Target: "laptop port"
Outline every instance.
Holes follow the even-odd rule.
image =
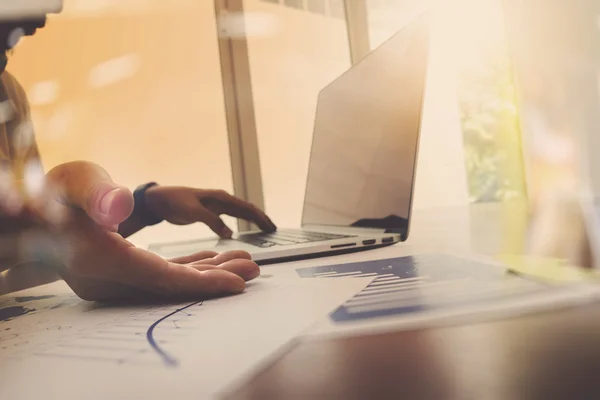
[[[394,242],[394,238],[392,237],[387,237],[382,239],[382,244],[387,244],[392,243]]]
[[[332,244],[331,249],[335,249],[349,247],[356,246],[356,243],[346,243],[348,244],[333,245]]]
[[[376,240],[374,239],[370,240],[365,240],[361,243],[363,243],[363,245],[372,245],[376,244]]]

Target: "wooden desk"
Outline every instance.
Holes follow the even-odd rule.
[[[300,342],[246,384],[233,392],[228,399],[470,399],[600,399],[600,305],[472,325],[379,334],[359,337]],[[490,254],[518,245],[520,241],[506,235],[518,235],[519,229],[505,224],[507,215],[493,206],[481,206],[470,209],[439,211],[435,213],[423,213],[415,222],[415,229],[409,242],[387,249],[336,258],[336,262],[404,255],[416,251],[474,251]]]

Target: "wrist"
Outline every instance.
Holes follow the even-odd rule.
[[[134,212],[145,226],[150,226],[155,225],[165,220],[156,211],[157,207],[155,207],[157,199],[155,195],[158,193],[158,183],[152,182],[139,186],[134,192],[134,197],[135,203],[134,208]]]

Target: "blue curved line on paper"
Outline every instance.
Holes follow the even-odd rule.
[[[163,349],[158,345],[154,337],[154,331],[158,325],[173,316],[183,311],[196,305],[201,305],[204,301],[197,301],[186,306],[182,308],[178,309],[154,322],[148,329],[146,334],[147,340],[150,345],[157,354],[162,358],[166,366],[172,367],[176,367],[179,365],[179,361],[174,357],[170,355]]]

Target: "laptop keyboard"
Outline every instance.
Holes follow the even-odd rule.
[[[283,246],[322,241],[354,237],[356,236],[348,235],[336,234],[308,231],[282,230],[270,234],[264,233],[241,234],[236,240],[255,246],[262,248],[268,248],[276,246]]]

